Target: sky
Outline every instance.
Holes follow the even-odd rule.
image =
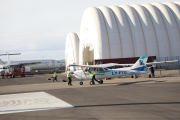
[[[14,56],[10,56],[10,60],[17,60],[40,59],[65,59],[65,47],[66,35],[71,32],[76,32],[80,30],[81,19],[84,11],[89,7],[109,6],[114,5],[120,6],[125,4],[128,5],[135,4],[152,3],[159,2],[161,3],[169,1],[172,2],[175,0],[0,0],[0,54],[5,54],[6,52],[13,53],[21,53],[21,55]],[[0,60],[6,61],[8,56],[0,56]]]

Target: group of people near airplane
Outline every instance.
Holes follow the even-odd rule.
[[[80,85],[84,84],[83,83],[82,80],[87,79],[92,79],[92,81],[90,81],[90,85],[95,85],[95,82],[93,81],[96,81],[101,84],[103,83],[103,81],[102,79],[106,78],[110,78],[122,76],[129,75],[134,76],[136,80],[138,74],[146,74],[147,72],[145,69],[145,67],[149,68],[148,69],[148,71],[150,71],[153,77],[155,76],[154,74],[154,70],[153,65],[160,64],[174,63],[179,62],[178,60],[166,61],[156,62],[151,62],[147,63],[148,56],[141,56],[137,61],[135,64],[121,64],[111,63],[107,64],[93,65],[78,65],[70,64],[69,67],[80,67],[81,69],[82,70],[77,70],[73,72],[73,74],[77,79],[81,80]],[[67,77],[69,80],[68,85],[72,85],[71,74],[70,76],[70,71],[67,71]],[[115,69],[108,69],[108,67],[112,67],[115,66],[129,66],[127,67]],[[146,66],[150,66],[151,67],[148,67]],[[98,70],[101,69],[100,71]],[[87,73],[88,71],[88,75]],[[130,66],[132,67],[129,67]],[[84,69],[85,68],[87,69]],[[150,75],[149,76],[150,78]],[[97,80],[98,79],[100,80]]]
[[[95,84],[94,80],[98,82],[100,82],[95,78],[95,74],[90,70],[88,70],[89,74],[92,78],[92,84],[95,85]],[[72,82],[71,84],[72,81],[71,76],[69,70],[67,73],[67,77],[69,81],[68,80],[68,85],[72,86]]]

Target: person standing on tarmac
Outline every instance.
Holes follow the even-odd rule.
[[[98,82],[99,82],[99,81],[95,79],[95,75],[91,70],[87,71],[89,72],[89,74],[92,78],[92,84],[95,85],[95,84],[94,80]]]
[[[150,66],[152,76],[155,77],[154,73],[154,69],[152,65],[151,64],[151,68]]]
[[[56,79],[56,82],[59,82],[57,80],[57,76],[56,71],[54,71],[53,80],[53,84]]]
[[[12,72],[10,70],[9,74],[10,72],[10,78],[12,78]]]
[[[7,71],[6,73],[6,77],[8,78],[8,74],[9,75]]]
[[[71,81],[71,76],[69,71],[67,71],[67,78],[69,79],[68,84],[69,85],[71,86],[72,84],[71,83],[72,79]]]

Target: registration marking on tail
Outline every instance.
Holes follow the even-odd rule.
[[[44,92],[32,92],[30,93],[12,94],[4,95],[0,95],[0,114],[4,114],[13,113],[22,112],[35,111],[42,110],[57,109],[66,108],[75,107],[71,105],[49,94]]]

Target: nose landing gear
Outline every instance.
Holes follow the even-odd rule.
[[[91,85],[95,85],[95,82],[91,81],[88,83]],[[100,80],[96,82],[100,83],[98,84],[103,84],[103,80]],[[83,85],[83,81],[80,81],[79,84],[82,85]]]
[[[131,78],[135,78],[135,79],[139,77],[136,75],[132,76],[134,75],[131,75]]]

